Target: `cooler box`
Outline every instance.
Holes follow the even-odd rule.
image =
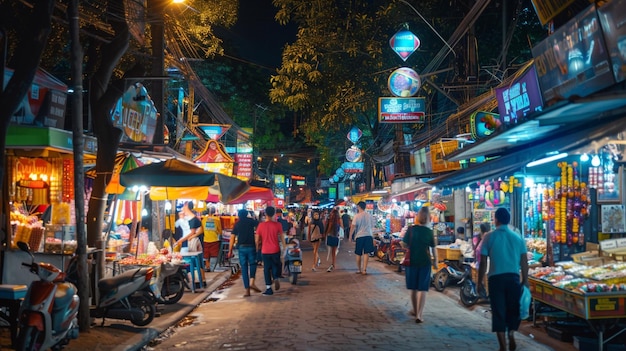
[[[2,284],[0,287],[0,299],[12,300],[16,300],[24,298],[26,294],[27,290],[27,285],[6,285]]]

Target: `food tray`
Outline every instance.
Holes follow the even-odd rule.
[[[438,261],[439,259],[440,261],[445,259],[450,260],[460,260],[462,256],[461,251],[460,249],[456,248],[452,248],[437,246],[436,249]]]

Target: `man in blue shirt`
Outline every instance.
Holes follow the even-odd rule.
[[[509,228],[510,212],[504,208],[498,208],[495,213],[495,223],[496,229],[484,236],[481,249],[482,263],[479,267],[477,290],[481,292],[483,278],[485,274],[487,265],[485,256],[489,258],[489,266],[488,281],[490,302],[492,311],[492,332],[496,332],[500,351],[506,351],[506,334],[508,331],[509,350],[516,350],[514,335],[520,324],[520,301],[522,289],[522,284],[528,286],[528,268],[526,244],[522,237]]]

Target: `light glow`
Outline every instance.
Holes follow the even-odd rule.
[[[550,156],[534,161],[529,162],[526,166],[527,167],[532,167],[543,164],[561,159],[566,157],[569,155],[566,153],[561,153],[554,155]]]

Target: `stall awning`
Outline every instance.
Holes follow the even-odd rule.
[[[394,193],[390,194],[390,198],[395,199],[398,201],[411,201],[415,200],[416,196],[422,193],[424,193],[428,190],[432,188],[431,184],[424,182],[420,182],[414,185],[413,185]]]
[[[368,193],[364,193],[356,194],[351,196],[352,202],[356,204],[357,203],[361,201],[366,201],[370,200],[373,201],[377,201],[381,199],[385,194],[375,194],[371,192],[366,192]]]
[[[554,151],[565,152],[573,152],[588,145],[594,141],[623,132],[626,127],[626,114],[620,114],[605,118],[588,127],[556,133],[534,142],[530,143],[523,148],[512,151],[507,154],[474,166],[447,174],[433,179],[427,182],[433,185],[448,187],[464,187],[470,183],[476,181],[506,176],[524,168],[528,162],[544,158],[548,152]]]
[[[465,160],[481,156],[500,155],[513,151],[524,149],[543,139],[562,135],[571,131],[575,133],[575,128],[582,125],[594,125],[598,123],[603,123],[625,112],[626,108],[626,93],[620,92],[610,92],[594,96],[558,103],[542,111],[530,116],[531,120],[495,135],[456,152],[450,155],[446,160],[453,161]]]

